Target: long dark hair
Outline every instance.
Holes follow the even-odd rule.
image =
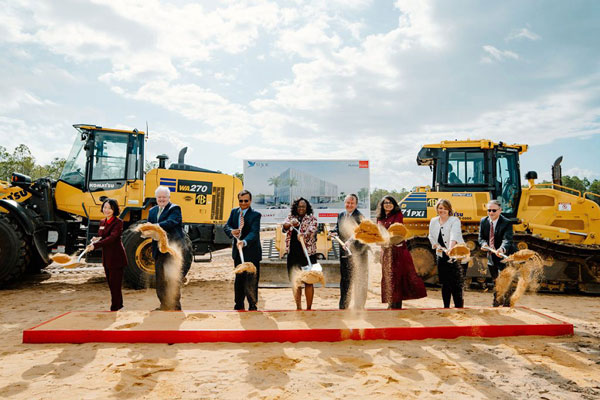
[[[390,215],[393,215],[401,211],[399,206],[397,202],[392,196],[388,195],[385,195],[380,201],[377,207],[377,217],[376,215],[377,220],[381,220],[385,218],[386,217],[386,213],[383,206],[383,202],[388,199],[394,206],[393,210],[391,210]]]
[[[300,201],[305,201],[306,205],[306,215],[310,215],[313,214],[313,210],[311,205],[309,201],[302,197],[299,197],[293,201],[291,208],[291,215],[295,217],[299,217],[298,210],[298,205]]]
[[[110,207],[113,211],[113,217],[119,217],[120,213],[120,211],[118,203],[115,199],[109,198],[107,200],[106,198],[102,204],[101,209],[102,211],[103,209],[105,204],[108,203]]]

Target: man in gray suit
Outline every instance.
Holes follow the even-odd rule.
[[[341,276],[340,285],[340,294],[339,309],[344,309],[348,308],[351,296],[354,300],[355,307],[360,309],[364,308],[366,302],[368,285],[368,259],[367,246],[353,239],[352,227],[360,223],[364,217],[361,212],[357,209],[358,203],[358,197],[354,194],[348,194],[345,199],[345,211],[339,213],[337,220],[336,228],[330,232],[331,236],[338,235],[341,240],[346,243],[346,246],[340,248],[340,272]],[[349,255],[348,248],[353,255]]]

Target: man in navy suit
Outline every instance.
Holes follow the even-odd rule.
[[[497,251],[498,254],[511,254],[513,251],[513,228],[512,224],[508,219],[501,215],[502,210],[501,203],[497,200],[490,200],[490,202],[486,205],[488,216],[481,219],[480,224],[478,241],[481,246],[487,246]],[[488,261],[488,267],[495,284],[495,281],[501,271],[506,267],[501,258],[489,251],[487,255]],[[500,301],[496,299],[496,291],[494,290],[493,306],[497,307],[501,305],[510,306],[510,298],[512,291],[510,288],[505,295]]]
[[[257,271],[255,275],[247,272],[236,274],[234,287],[235,293],[235,303],[234,310],[245,310],[245,298],[248,302],[248,310],[257,310],[258,290],[258,286],[260,267],[260,262],[262,258],[262,252],[260,240],[260,226],[261,214],[251,208],[252,196],[250,192],[246,190],[242,190],[238,194],[239,207],[232,210],[224,231],[231,239],[235,239],[233,244],[232,255],[235,265],[241,264],[240,251],[243,252],[245,262],[252,262],[255,266]]]
[[[162,228],[166,233],[171,244],[179,244],[183,253],[185,241],[184,242],[185,235],[183,228],[181,208],[177,205],[170,202],[170,191],[168,187],[160,186],[155,191],[157,206],[150,209],[148,217],[148,222],[156,224]],[[157,242],[153,240],[152,245],[152,253],[155,261],[156,291],[161,304],[158,310],[181,310],[180,297],[180,291],[181,279],[175,280],[170,280],[166,279],[164,266],[167,262],[171,255],[167,253],[162,253],[158,250],[158,246]]]

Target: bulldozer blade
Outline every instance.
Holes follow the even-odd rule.
[[[260,264],[260,269],[259,288],[291,288],[292,285],[288,277],[286,260],[276,259],[263,260]],[[326,287],[331,287],[338,288],[340,280],[340,272],[339,261],[327,260],[319,260],[319,264],[322,266],[324,276],[326,283]],[[320,284],[315,284],[315,287],[320,287]]]
[[[600,283],[593,282],[589,282],[587,283],[580,283],[579,286],[579,290],[584,293],[589,294],[600,294]]]
[[[52,262],[45,242],[47,235],[47,231],[39,229],[35,231],[33,237],[33,241],[36,249],[38,253],[44,262],[48,263],[48,264]]]

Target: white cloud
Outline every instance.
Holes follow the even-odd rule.
[[[526,28],[521,28],[521,29],[511,32],[506,39],[509,40],[514,40],[527,39],[532,41],[536,41],[541,39],[541,36],[533,32]]]
[[[591,181],[595,179],[599,179],[600,177],[600,173],[597,171],[595,171],[585,168],[574,167],[562,172],[562,175],[575,176],[579,177],[583,179],[584,177]]]
[[[399,29],[402,34],[416,41],[421,45],[427,47],[438,47],[442,46],[444,42],[440,32],[439,26],[437,25],[432,16],[433,8],[431,1],[427,0],[397,0],[395,5],[402,13],[399,22]]]
[[[31,150],[32,154],[38,163],[49,163],[54,157],[66,158],[70,147],[74,137],[74,129],[65,123],[45,124],[34,123],[21,119],[0,116],[0,135],[3,139],[0,145],[6,148],[8,152],[12,152],[19,144],[24,144]]]
[[[519,55],[511,51],[507,50],[500,50],[494,46],[488,45],[483,45],[483,49],[488,55],[483,56],[480,60],[484,63],[491,63],[495,61],[499,61],[501,62],[507,59],[512,59],[517,60],[519,59]]]
[[[229,102],[225,97],[193,84],[170,84],[166,81],[154,81],[144,85],[137,92],[124,94],[129,98],[141,101],[145,101],[162,106],[166,109],[180,114],[192,121],[199,121],[203,128],[200,133],[193,135],[198,139],[223,143],[237,143],[252,134],[256,134],[256,129],[252,123],[252,116],[247,113],[242,106]]]
[[[329,26],[325,18],[320,18],[306,24],[298,29],[283,29],[276,44],[280,48],[285,51],[291,53],[307,58],[316,58],[321,55],[330,53],[336,50],[341,45],[341,39],[337,34],[333,33],[328,37]]]
[[[600,133],[600,122],[597,117],[600,113],[600,106],[592,107],[587,105],[597,97],[597,91],[600,85],[596,84],[584,90],[577,90],[573,87],[566,87],[559,91],[525,102],[515,102],[507,105],[499,110],[483,112],[473,121],[460,124],[446,125],[428,125],[423,128],[432,139],[439,140],[445,136],[449,139],[485,138],[510,142],[525,142],[530,145],[550,143],[554,140]]]
[[[0,98],[0,108],[5,112],[11,112],[31,106],[53,105],[54,103],[48,99],[42,99],[28,91],[14,88],[11,88],[3,92]]]
[[[523,3],[498,6],[504,12],[492,14],[490,7],[472,4],[399,0],[392,4],[365,0],[305,1],[230,0],[221,2],[147,0],[80,0],[8,2],[0,11],[0,46],[8,56],[1,60],[0,103],[3,118],[20,121],[35,129],[56,125],[67,132],[57,136],[72,141],[70,122],[89,121],[105,126],[141,125],[149,118],[156,132],[147,149],[164,153],[182,145],[214,149],[203,166],[225,170],[250,151],[252,157],[354,157],[372,160],[372,186],[399,187],[431,182],[428,168],[417,168],[413,160],[422,143],[457,138],[489,137],[505,141],[547,143],[562,137],[599,134],[599,78],[593,75],[598,61],[597,27],[587,15],[570,16],[567,4],[559,17]],[[30,129],[18,128],[19,134],[42,154],[51,154]],[[484,63],[497,63],[505,68],[490,68]],[[564,19],[560,34],[552,30]],[[536,20],[535,29],[526,24],[526,20]],[[242,147],[238,144],[250,141],[253,147]],[[521,27],[507,34],[506,27]]]

